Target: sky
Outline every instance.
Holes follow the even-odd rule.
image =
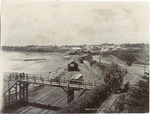
[[[7,0],[2,2],[2,14],[1,18],[2,22],[1,21],[2,26],[1,31],[2,35],[1,45],[11,45],[18,46],[25,45],[52,45],[57,44],[55,45],[74,44],[91,44],[112,43],[116,43],[114,44],[121,43],[147,43],[149,39],[149,3],[135,2],[126,3],[124,2],[93,2],[87,1],[89,2],[85,2],[77,1],[79,2],[59,1],[18,1],[12,2]]]

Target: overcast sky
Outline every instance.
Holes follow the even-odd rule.
[[[149,33],[148,26],[149,28],[148,21],[149,21],[148,17],[149,11],[147,3],[114,3],[106,2],[108,3],[100,2],[52,2],[48,1],[42,2],[37,1],[31,2],[8,2],[4,1],[6,2],[2,2],[2,45],[32,45],[30,44],[46,45],[57,44],[55,45],[66,44],[90,44],[113,43],[133,43],[144,42],[144,43],[148,42],[148,31]]]

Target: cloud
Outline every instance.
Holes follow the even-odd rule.
[[[2,45],[22,45],[37,44],[41,45],[60,44],[97,44],[106,42],[109,43],[123,43],[128,42],[126,43],[147,42],[148,40],[148,8],[146,4],[143,5],[127,3],[112,3],[90,2],[22,2],[16,3],[14,2],[12,3],[7,2],[2,4]]]

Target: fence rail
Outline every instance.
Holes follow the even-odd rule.
[[[9,76],[9,79],[12,80],[22,81],[31,83],[36,84],[42,84],[54,86],[70,87],[74,88],[83,89],[91,89],[96,86],[100,85],[101,82],[99,81],[94,81],[88,80],[90,81],[71,80],[67,79],[63,79],[60,77],[52,78],[54,77],[48,76],[37,76],[33,74],[16,73],[11,73]]]

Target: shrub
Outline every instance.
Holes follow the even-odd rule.
[[[142,80],[141,80],[134,85],[130,90],[128,93],[126,101],[127,106],[130,108],[132,107],[132,109],[127,111],[132,112],[148,112],[149,108],[149,77],[143,76],[144,81]]]
[[[118,64],[112,63],[111,66],[108,67],[105,72],[104,82],[110,84],[112,87],[115,92],[119,87],[120,89],[121,84],[122,84],[125,73],[125,72]]]
[[[127,65],[131,66],[133,62],[135,62],[137,59],[136,58],[133,50],[116,50],[112,51],[104,52],[103,55],[104,56],[114,55],[115,56],[121,60],[126,61]]]
[[[104,73],[105,77],[103,82],[98,86],[94,88],[91,90],[86,91],[82,96],[73,101],[65,107],[64,107],[59,111],[62,113],[92,113],[98,111],[96,110],[88,110],[94,108],[98,109],[101,105],[109,96],[112,92],[112,88],[116,88],[120,86],[123,80],[123,76],[125,75],[123,71],[119,65],[115,64],[111,64],[107,69],[106,67],[106,73]]]
[[[86,93],[82,96],[73,101],[65,107],[64,107],[59,111],[62,113],[84,113],[82,112],[87,113],[91,113],[97,111],[95,110],[91,110],[89,109],[97,108],[107,99],[110,94],[110,85],[103,83],[102,84],[92,89],[93,90],[86,91]]]
[[[115,106],[116,112],[123,112],[125,111],[129,113],[145,113],[149,112],[149,77],[144,76],[144,78],[143,76],[144,81],[142,80],[138,82],[134,85],[131,87],[130,88],[128,92],[119,98],[119,102],[116,103],[116,108]]]

